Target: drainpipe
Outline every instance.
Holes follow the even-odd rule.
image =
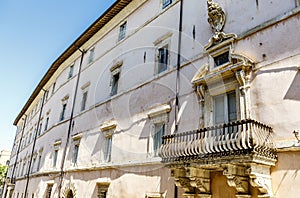
[[[22,128],[22,130],[20,140],[18,146],[15,160],[11,176],[11,180],[10,183],[14,183],[14,179],[15,181],[14,177],[15,169],[17,164],[19,153],[21,148],[21,144],[23,139],[23,136],[25,129],[27,119],[27,115],[25,115],[24,122]],[[5,193],[3,197],[4,198],[5,198],[7,193],[5,190]],[[5,184],[7,188],[7,183],[5,183]],[[15,139],[17,137],[17,133],[16,135]]]
[[[78,49],[81,53],[81,58],[78,73],[74,94],[72,106],[71,113],[69,121],[69,125],[67,135],[66,141],[63,152],[61,165],[60,170],[59,178],[58,191],[58,196],[61,197],[61,191],[64,174],[64,168],[65,160],[67,149],[70,139],[71,130],[73,127],[73,118],[75,105],[78,88],[80,77],[83,60],[84,55],[86,52],[85,50],[81,50],[81,49],[77,47]]]
[[[29,167],[28,168],[26,177],[27,177],[25,189],[24,194],[24,198],[27,198],[28,197],[27,194],[30,177],[29,176],[31,169],[32,161],[35,148],[37,138],[38,134],[38,132],[40,129],[40,123],[43,109],[44,105],[45,98],[47,91],[43,89],[42,89],[44,92],[42,102],[38,119],[36,131],[34,136],[34,140],[31,153],[29,164]]]
[[[180,74],[181,56],[181,52],[182,28],[183,9],[183,0],[181,0],[180,5],[180,10],[179,27],[178,44],[177,61],[176,79],[176,90],[175,107],[175,131],[173,132],[177,133],[178,131],[178,113],[180,108],[179,105],[179,96],[180,86],[179,88],[180,82]]]

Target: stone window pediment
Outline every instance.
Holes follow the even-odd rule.
[[[80,134],[76,134],[72,136],[72,138],[74,145],[79,145],[80,143],[80,141],[82,137],[82,133],[78,133]]]
[[[60,147],[62,142],[61,140],[56,140],[53,145],[54,146],[54,150],[59,150]]]

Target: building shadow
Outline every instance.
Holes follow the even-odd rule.
[[[300,101],[300,71],[298,70],[288,90],[285,96],[284,95],[284,99],[286,99]]]

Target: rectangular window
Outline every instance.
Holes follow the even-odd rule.
[[[119,41],[125,38],[126,34],[126,30],[127,22],[123,23],[121,26],[120,24],[119,37],[118,39]]]
[[[84,93],[83,91],[81,106],[81,111],[84,111],[86,108],[86,104],[88,92],[86,90]]]
[[[94,55],[95,51],[94,53],[95,48],[93,48],[89,50],[89,56],[88,63],[92,63],[94,60]]]
[[[36,158],[33,158],[33,160],[31,168],[31,173],[34,173],[35,172],[34,168],[36,160]]]
[[[60,121],[63,121],[65,119],[65,115],[66,109],[67,104],[63,104],[61,113],[60,117]]]
[[[46,118],[46,119],[44,131],[46,131],[48,129],[49,117]]]
[[[52,188],[53,188],[53,184],[48,184],[47,187],[46,194],[46,198],[51,198]]]
[[[168,50],[168,46],[164,46],[166,47],[159,48],[158,51],[158,68],[157,72],[160,73],[166,70],[167,70],[168,60],[168,54],[169,54]]]
[[[162,0],[162,8],[164,9],[165,8],[172,3],[172,0]]]
[[[238,120],[237,119],[236,99],[236,93],[234,92],[230,92],[228,93],[216,96],[213,98],[214,104],[214,123],[215,125],[222,124],[234,121]]]
[[[43,156],[39,155],[38,160],[37,167],[37,171],[41,170],[40,169],[41,157]]]
[[[55,169],[57,162],[58,154],[58,150],[54,150],[53,159],[53,166]]]
[[[213,60],[214,58],[215,67],[216,67],[220,66],[229,62],[229,51],[226,52],[221,54],[214,57]]]
[[[104,155],[104,159],[106,162],[110,162],[111,160],[111,154],[112,140],[112,136],[108,136],[106,137],[105,138],[105,146]]]
[[[154,156],[158,156],[159,148],[161,147],[162,143],[162,136],[164,135],[165,131],[165,123],[157,123],[156,125],[155,123],[155,128],[154,141],[153,139],[154,147],[153,145],[154,151]]]
[[[42,123],[40,123],[38,131],[38,135],[40,135],[42,130]]]
[[[54,82],[52,88],[52,94],[54,94],[55,90],[56,82]]]
[[[118,89],[118,85],[120,74],[121,73],[117,73],[113,75],[112,78],[111,94],[112,97],[113,95],[117,94]]]
[[[48,93],[50,92],[46,91],[45,93],[45,97],[44,95],[45,99],[44,101],[45,103],[48,99]]]
[[[74,65],[72,65],[69,67],[69,71],[68,78],[69,79],[73,77],[74,69]]]
[[[73,164],[76,165],[77,165],[78,158],[79,146],[80,145],[74,145],[73,156]]]
[[[22,174],[22,176],[25,175],[25,169],[26,163],[24,162],[23,164],[21,176]]]
[[[32,134],[31,132],[29,135],[27,144],[29,144],[31,142]]]
[[[97,198],[107,198],[107,193],[109,185],[109,183],[103,183],[105,184],[100,183],[102,184],[98,184],[98,191]]]

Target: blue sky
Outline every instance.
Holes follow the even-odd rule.
[[[53,0],[49,1],[31,0],[24,1],[16,0],[2,0],[0,3],[0,84],[1,97],[0,108],[0,150],[4,149],[11,150],[16,130],[16,128],[13,124],[14,120],[17,116],[39,82],[50,66],[62,52],[96,20],[115,0]]]

